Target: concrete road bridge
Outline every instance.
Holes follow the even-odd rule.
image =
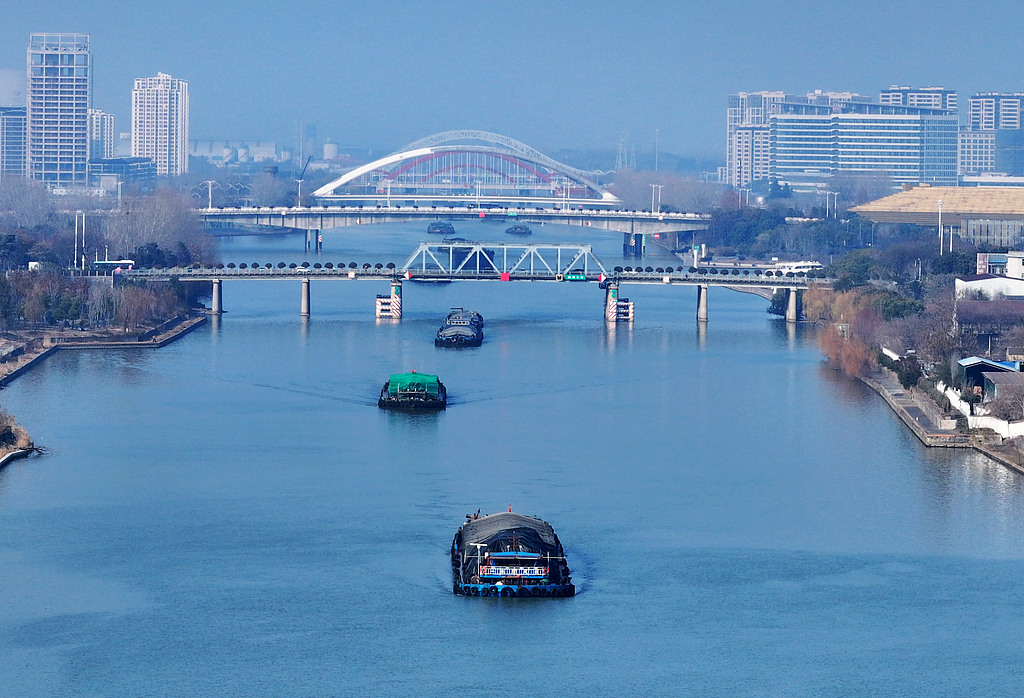
[[[674,249],[688,245],[694,231],[706,230],[710,216],[704,214],[592,209],[496,208],[392,206],[371,207],[357,206],[315,206],[311,207],[288,207],[208,208],[198,210],[206,230],[213,235],[265,234],[276,230],[306,232],[306,248],[322,249],[322,232],[328,229],[382,223],[421,222],[444,221],[454,223],[485,220],[498,221],[506,225],[558,223],[624,233],[624,243],[641,254],[645,236],[657,234],[667,236],[667,244]]]
[[[632,284],[694,286],[698,288],[697,321],[708,321],[708,289],[717,286],[770,298],[780,289],[787,293],[787,322],[798,322],[800,315],[800,294],[815,283],[831,283],[798,273],[753,269],[676,266],[643,267],[617,266],[609,268],[596,257],[589,244],[516,244],[505,242],[424,242],[401,264],[377,262],[276,263],[181,267],[125,270],[116,274],[116,280],[179,281],[200,281],[212,283],[211,313],[223,312],[221,284],[229,280],[272,281],[301,281],[300,314],[310,315],[310,285],[313,280],[369,280],[389,283],[390,295],[377,295],[377,316],[400,319],[403,282],[443,283],[463,280],[497,282],[537,281],[559,283],[595,283],[605,291],[604,313],[608,321],[632,321],[633,303],[619,297],[620,286]]]

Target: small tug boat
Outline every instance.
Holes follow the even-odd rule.
[[[432,234],[437,234],[452,235],[455,233],[455,229],[453,225],[447,222],[441,221],[434,221],[429,224],[427,228],[427,233]]]
[[[487,515],[467,515],[467,519],[454,536],[451,551],[454,594],[472,596],[493,596],[526,598],[539,597],[568,597],[576,594],[561,544],[551,525],[537,518],[514,513],[510,511]]]
[[[532,231],[529,227],[523,224],[517,224],[507,228],[505,231],[506,234],[515,235],[531,235]]]
[[[447,402],[446,388],[435,375],[412,372],[400,374],[392,374],[382,387],[377,407],[384,409],[411,410],[445,409]]]
[[[437,347],[477,347],[481,345],[483,338],[482,327],[484,323],[483,317],[479,313],[472,311],[467,311],[462,308],[453,308],[442,325],[438,330],[434,342]]]

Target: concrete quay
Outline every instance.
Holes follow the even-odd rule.
[[[881,376],[860,379],[878,393],[923,444],[930,447],[963,448],[972,448],[1007,468],[1024,475],[1024,453],[1013,442],[989,443],[978,436],[959,432],[955,429],[939,428],[933,421],[934,416],[939,414],[938,408],[933,404],[922,407],[919,401],[930,400],[926,397],[917,397],[905,391],[891,372],[885,370]]]
[[[182,337],[196,327],[207,321],[206,314],[193,317],[178,318],[173,322],[165,323],[137,340],[125,340],[81,333],[68,332],[49,334],[26,341],[24,352],[11,361],[0,363],[0,387],[3,387],[60,349],[159,348]]]
[[[860,379],[878,393],[899,417],[924,444],[931,447],[968,448],[974,447],[974,440],[971,435],[959,432],[956,428],[935,424],[932,416],[938,413],[937,409],[924,409],[915,396],[904,389],[890,372],[885,371],[879,376]]]

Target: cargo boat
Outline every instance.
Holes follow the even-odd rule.
[[[438,410],[446,408],[447,400],[446,388],[435,375],[412,372],[400,374],[392,374],[382,387],[377,407],[384,409],[409,410]]]
[[[485,515],[469,515],[455,535],[451,550],[451,561],[453,576],[453,593],[459,595],[531,598],[536,597],[568,597],[576,594],[561,544],[551,525],[537,518],[514,513],[511,509],[507,512]]]
[[[483,318],[479,313],[461,308],[453,308],[437,332],[434,341],[435,346],[442,347],[477,347],[482,344],[483,336],[482,327],[484,323]]]
[[[452,235],[455,233],[455,229],[453,225],[447,222],[441,221],[434,221],[429,224],[427,228],[427,233],[432,234],[437,234]]]
[[[529,227],[523,224],[516,224],[507,228],[505,231],[506,234],[515,235],[531,235],[532,231]]]

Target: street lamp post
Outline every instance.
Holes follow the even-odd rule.
[[[826,218],[830,217],[837,218],[838,200],[839,192],[826,191]]]
[[[943,242],[942,219],[942,207],[943,203],[941,199],[937,201],[938,213],[938,236],[940,257],[943,255]]]

